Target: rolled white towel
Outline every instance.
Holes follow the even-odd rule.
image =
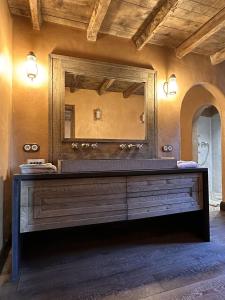
[[[177,167],[181,169],[192,168],[198,168],[199,166],[197,162],[193,161],[185,161],[179,160],[181,161],[177,161]]]

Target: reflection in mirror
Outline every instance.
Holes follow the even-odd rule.
[[[75,74],[66,72],[65,79],[65,87],[64,134],[64,138],[78,139],[108,139],[131,140],[144,140],[146,136],[145,129],[145,98],[144,94],[145,88],[144,83],[140,82],[133,82],[125,81],[109,78],[90,77],[85,75]]]

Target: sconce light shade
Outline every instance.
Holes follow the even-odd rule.
[[[94,120],[101,120],[102,118],[102,111],[98,108],[94,110]]]
[[[35,54],[33,52],[29,52],[27,56],[26,67],[27,77],[33,81],[37,76],[38,72],[37,61]]]
[[[163,87],[164,89],[164,91],[167,96],[170,95],[175,95],[177,92],[177,82],[175,74],[172,74],[169,78],[167,82],[165,82]]]

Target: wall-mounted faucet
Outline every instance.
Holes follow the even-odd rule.
[[[73,150],[77,150],[81,147],[82,149],[86,149],[90,148],[93,149],[93,150],[98,148],[98,143],[91,143],[93,144],[85,143],[80,144],[78,143],[72,143],[71,147],[72,147]]]
[[[119,148],[122,149],[122,150],[127,149],[127,144],[120,144]]]
[[[90,144],[88,143],[82,143],[81,146],[83,148],[89,148],[90,146]]]
[[[136,148],[140,150],[141,149],[142,149],[144,145],[142,144],[138,144],[137,143]]]
[[[139,150],[143,148],[143,144],[120,144],[119,148],[120,146],[120,150],[121,148],[122,150],[126,149],[130,150],[134,148],[134,149],[138,149]]]
[[[72,146],[71,144],[72,149],[77,150],[79,149],[79,144],[77,143],[72,143]]]
[[[127,148],[128,146],[128,149],[136,148],[136,144],[128,144]]]
[[[94,143],[92,144],[91,145],[92,150],[93,149],[97,149],[98,147],[98,143]]]

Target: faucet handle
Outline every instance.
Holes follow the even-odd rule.
[[[79,144],[77,143],[72,143],[71,147],[73,147],[71,148],[75,150],[79,149]]]
[[[120,144],[119,148],[122,149],[122,150],[127,149],[127,144]]]
[[[98,147],[98,143],[92,143],[91,146],[92,149],[97,149]]]
[[[138,150],[142,149],[144,145],[142,144],[137,144],[136,147]]]

